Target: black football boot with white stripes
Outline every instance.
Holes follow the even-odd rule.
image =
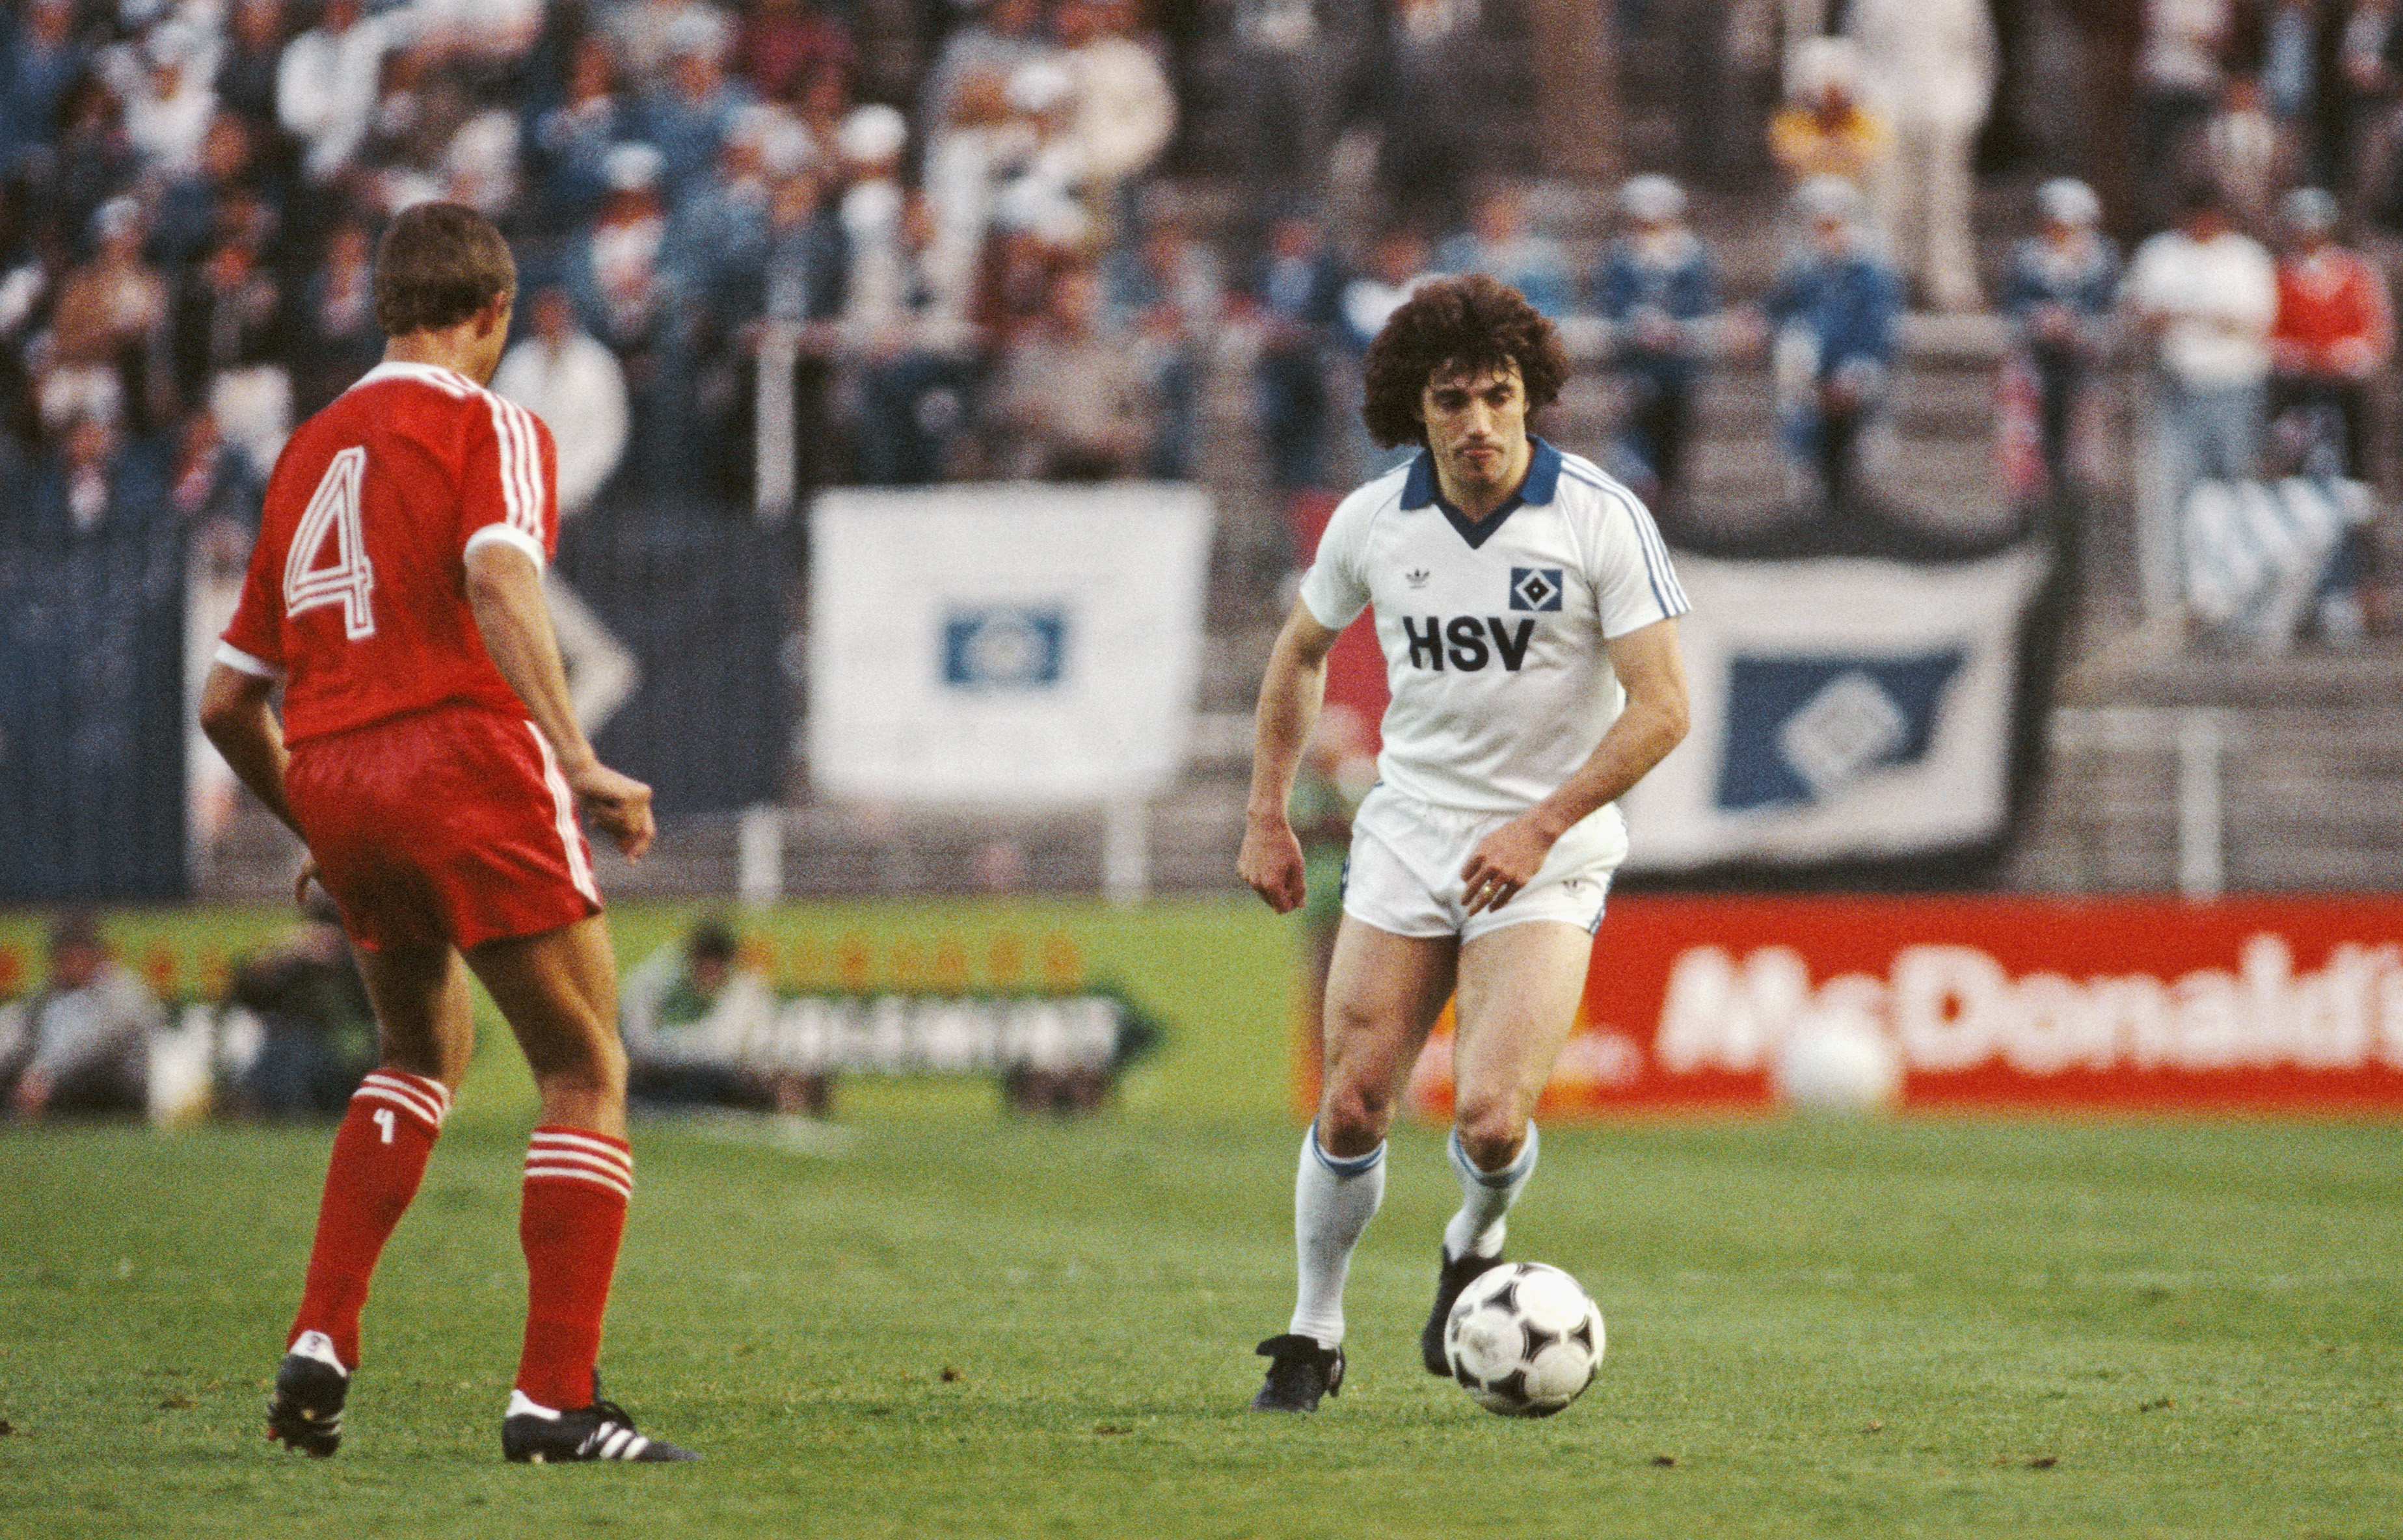
[[[536,1464],[604,1461],[660,1463],[700,1460],[698,1453],[638,1434],[629,1412],[600,1395],[597,1374],[593,1402],[585,1408],[557,1412],[542,1408],[514,1390],[502,1428],[503,1450],[507,1462]]]
[[[272,1395],[267,1405],[268,1437],[318,1459],[335,1454],[341,1437],[341,1413],[346,1398],[350,1374],[340,1366],[328,1338],[313,1330],[300,1335],[280,1365]]]

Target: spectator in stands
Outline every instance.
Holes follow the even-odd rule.
[[[171,273],[201,259],[215,243],[228,235],[243,235],[262,249],[279,234],[282,221],[279,210],[282,189],[269,187],[270,174],[259,163],[256,130],[245,118],[221,110],[210,124],[194,164],[186,175],[172,180],[161,189],[150,228],[147,254]]]
[[[220,569],[229,568],[237,582],[258,522],[264,490],[264,472],[242,447],[225,437],[212,412],[204,407],[188,414],[182,425],[169,479],[170,501],[176,517],[189,534],[193,550],[202,562]]]
[[[2224,81],[2223,60],[2233,33],[2234,8],[2231,0],[2144,0],[2133,107],[2137,117],[2135,185],[2153,191],[2151,206],[2136,211],[2143,225],[2150,229],[2176,214],[2160,189],[2171,192],[2196,174],[2196,138],[2220,98]]]
[[[326,243],[324,256],[304,284],[294,324],[293,366],[296,419],[304,420],[334,399],[381,359],[384,338],[375,316],[372,290],[372,241],[365,225],[348,217],[334,227]]]
[[[1519,290],[1538,312],[1556,321],[1568,316],[1577,308],[1574,271],[1559,241],[1529,229],[1524,197],[1516,187],[1490,180],[1477,195],[1467,227],[1446,237],[1438,246],[1433,260],[1434,271],[1445,274],[1482,272]]]
[[[998,459],[1005,476],[1063,481],[1100,481],[1131,477],[1144,467],[1153,429],[1145,382],[1126,338],[1107,326],[1099,271],[1090,261],[1062,267],[1052,277],[1044,316],[1012,343],[1005,354],[991,410],[1002,442]]]
[[[775,183],[770,205],[770,229],[766,263],[748,278],[750,286],[729,312],[743,318],[738,337],[755,359],[757,453],[764,473],[772,462],[790,467],[790,485],[754,488],[755,504],[785,507],[831,479],[833,468],[830,392],[835,335],[842,303],[848,257],[834,205],[834,180],[814,162]]]
[[[2247,74],[2230,74],[2223,83],[2220,103],[2204,123],[2197,142],[2199,155],[2198,174],[2213,182],[2220,190],[2239,229],[2265,232],[2271,228],[2274,202],[2281,188],[2288,185],[2300,167],[2300,146],[2292,130],[2271,115],[2257,77]]]
[[[123,104],[96,72],[86,71],[70,90],[49,179],[43,190],[46,219],[63,231],[80,231],[90,228],[104,205],[135,192],[145,171],[139,154],[125,132]]]
[[[996,177],[993,218],[1002,229],[1029,234],[1044,245],[1058,250],[1090,247],[1106,228],[1090,202],[1091,185],[1084,144],[1076,132],[1075,79],[1065,64],[1052,55],[1019,66],[1007,84],[1008,104],[1025,131],[1015,143],[1023,152]]]
[[[924,184],[933,228],[925,263],[935,310],[963,319],[978,312],[995,201],[1002,177],[1032,150],[1033,131],[1009,107],[1007,73],[993,66],[967,70],[957,82],[949,116],[935,125],[925,156]]]
[[[1354,354],[1362,354],[1391,314],[1431,274],[1427,240],[1412,226],[1396,225],[1380,231],[1370,243],[1366,271],[1350,278],[1341,290],[1340,316],[1345,341]]]
[[[630,409],[630,437],[646,450],[628,464],[630,495],[664,502],[682,496],[688,381],[683,376],[683,297],[663,256],[668,223],[659,185],[664,161],[655,147],[630,142],[613,147],[604,165],[611,194],[597,218],[569,247],[565,278],[584,327],[611,350],[625,375]]]
[[[903,215],[909,199],[900,175],[910,132],[905,116],[890,105],[872,104],[855,108],[844,121],[838,142],[845,184],[836,210],[849,256],[842,316],[847,330],[857,336],[891,328],[913,311],[920,284],[915,251],[905,231]]]
[[[1238,233],[1245,250],[1264,249],[1282,214],[1320,194],[1332,144],[1350,92],[1346,79],[1354,53],[1371,42],[1362,30],[1320,18],[1318,0],[1240,0],[1232,8],[1231,66],[1226,72],[1228,132],[1243,206]]]
[[[2193,474],[2237,480],[2257,475],[2260,454],[2264,385],[2270,367],[2269,337],[2276,317],[2275,268],[2267,251],[2235,229],[2220,191],[2206,183],[2188,189],[2179,226],[2150,238],[2138,248],[2123,285],[2121,301],[2143,336],[2154,345],[2169,394],[2167,416]]]
[[[37,178],[46,177],[54,168],[59,133],[67,106],[88,65],[88,51],[75,30],[75,0],[33,0],[11,17],[1,37],[6,50],[0,52],[0,171]]]
[[[1771,118],[1769,133],[1771,158],[1796,187],[1814,177],[1840,176],[1864,191],[1877,184],[1893,151],[1891,126],[1864,99],[1858,49],[1849,39],[1824,36],[1808,39],[1794,50],[1787,104]]]
[[[491,384],[493,391],[534,410],[552,429],[558,453],[558,496],[562,520],[573,520],[591,506],[617,469],[628,442],[629,422],[626,383],[615,354],[577,325],[572,302],[564,287],[554,284],[536,289],[527,299],[528,334],[507,351]]]
[[[289,309],[281,284],[273,271],[259,262],[257,246],[244,233],[223,236],[178,288],[169,323],[170,364],[179,402],[185,411],[205,405],[219,424],[258,464],[271,465],[291,428],[292,385],[284,360],[288,351]]]
[[[765,976],[741,960],[736,936],[726,922],[712,917],[695,923],[681,945],[663,946],[628,975],[620,990],[620,1020],[629,1059],[629,1100],[639,1108],[720,1107],[745,1111],[823,1114],[828,1105],[828,1083],[825,1075],[797,1073],[780,1061],[774,1047],[775,1002]]]
[[[610,194],[604,168],[609,154],[618,145],[640,138],[634,107],[625,93],[615,56],[604,35],[587,33],[569,54],[564,98],[535,119],[529,144],[529,226],[543,236],[567,236],[595,217]]]
[[[146,1113],[150,1037],[165,1023],[160,1003],[138,977],[112,959],[94,916],[79,909],[59,917],[49,932],[48,978],[42,990],[25,1003],[14,1042],[0,1051],[0,1115],[29,1122],[55,1116]]]
[[[2316,187],[2294,189],[2281,206],[2287,249],[2276,268],[2277,309],[2270,339],[2273,370],[2271,411],[2281,425],[2280,439],[2292,442],[2297,467],[2310,474],[2367,478],[2371,388],[2394,357],[2394,330],[2385,276],[2373,261],[2338,243],[2339,206],[2333,194]]]
[[[660,195],[668,208],[676,208],[706,181],[727,133],[752,99],[745,86],[726,75],[725,59],[731,44],[727,26],[719,13],[697,7],[680,15],[669,31],[667,68],[660,84],[644,97],[642,110],[646,140],[661,153]]]
[[[2179,521],[2194,484],[2200,479],[2245,480],[2260,474],[2271,332],[2277,312],[2274,261],[2261,246],[2234,229],[2218,190],[2205,184],[2186,190],[2179,225],[2147,239],[2135,252],[2121,287],[2120,307],[2154,354],[2157,400],[2150,520],[2140,558],[2148,603],[2158,610],[2175,595]]]
[[[2090,379],[2107,353],[2119,278],[2119,258],[2116,245],[2100,230],[2101,202],[2085,182],[2057,177],[2038,188],[2039,231],[2016,248],[2003,296],[2005,311],[2014,324],[2016,342],[2034,383],[2038,452],[2047,492],[2062,497],[2074,492],[2072,432]]]
[[[2271,0],[2257,12],[2258,71],[2266,109],[2298,147],[2299,168],[2304,175],[2325,186],[2331,176],[2328,136],[2322,132],[2324,90],[2322,0]]]
[[[221,111],[234,113],[256,132],[272,132],[276,124],[277,77],[286,38],[285,0],[235,0],[220,51],[214,84]]]
[[[1971,227],[1973,140],[1986,117],[1999,66],[1989,0],[1853,0],[1846,25],[1860,47],[1863,75],[1889,115],[1894,146],[1870,187],[1882,224],[1891,232],[1898,267],[1923,301],[1938,311],[1957,312],[1979,309],[1982,298]]]
[[[879,317],[854,312],[845,321],[843,344],[855,389],[846,394],[857,405],[844,434],[853,454],[853,475],[861,485],[922,486],[942,479],[956,446],[964,441],[978,364],[977,333],[963,317],[943,308],[929,278],[927,258],[937,235],[931,202],[922,194],[909,194],[899,211],[896,228],[898,255],[908,280],[900,305]]]
[[[1177,125],[1175,94],[1153,50],[1135,35],[1130,0],[1056,0],[1053,29],[1072,82],[1071,132],[1078,146],[1089,210],[1106,231],[1131,231],[1134,222],[1133,186],[1165,151]]]
[[[918,104],[921,130],[930,140],[955,118],[959,94],[971,76],[990,72],[1005,82],[1025,63],[1055,59],[1056,50],[1043,30],[1048,20],[1046,0],[985,0],[972,5],[976,17],[950,33],[922,85]]]
[[[370,126],[382,94],[383,58],[400,41],[391,14],[368,17],[361,0],[326,0],[317,24],[295,37],[285,48],[278,67],[276,99],[278,118],[284,129],[303,142],[303,167],[311,180],[323,185],[344,172]]]
[[[639,95],[654,90],[670,69],[679,42],[678,27],[688,24],[688,18],[699,18],[703,24],[722,24],[722,15],[704,0],[626,0],[604,9],[599,16],[601,30]]]
[[[2403,95],[2403,15],[2395,0],[2353,0],[2344,9],[2337,38],[2337,90],[2342,146],[2347,146],[2345,160],[2339,168],[2346,187],[2358,190],[2370,184],[2382,166],[2392,176],[2396,159],[2396,109]]]
[[[378,1045],[374,1018],[356,963],[333,903],[315,889],[298,923],[236,965],[229,992],[229,1002],[252,1012],[261,1028],[258,1050],[228,1089],[228,1108],[241,1115],[275,1119],[340,1117],[363,1075],[377,1063]]]
[[[1762,306],[1773,331],[1773,371],[1794,493],[1840,514],[1861,494],[1862,442],[1884,406],[1894,353],[1894,327],[1900,302],[1900,281],[1876,252],[1860,193],[1847,178],[1825,173],[1803,182],[1794,200],[1809,225],[1805,243],[1783,271]]]
[[[89,411],[76,413],[51,435],[21,502],[12,500],[9,510],[44,533],[79,537],[135,529],[158,518],[167,504],[160,470],[146,443],[130,437],[109,416]]]
[[[217,110],[210,61],[204,56],[209,45],[197,25],[177,16],[155,23],[136,46],[104,54],[100,66],[123,102],[127,135],[152,173],[172,177],[188,173],[197,161],[201,142]]]
[[[1226,285],[1215,251],[1192,229],[1189,218],[1163,187],[1155,189],[1145,225],[1132,250],[1114,253],[1109,263],[1109,297],[1114,326],[1133,339],[1138,368],[1158,414],[1145,475],[1153,479],[1184,480],[1193,476],[1201,427],[1201,402],[1209,349],[1226,315]]]
[[[845,20],[815,0],[750,0],[738,25],[730,67],[761,99],[792,102],[811,74],[825,66],[849,73],[857,69],[858,54]]]
[[[79,415],[140,423],[149,422],[164,393],[163,358],[169,296],[166,279],[144,258],[145,215],[140,203],[131,196],[113,199],[92,219],[96,255],[62,280],[52,315],[49,367],[38,385],[42,420],[54,428]]]
[[[1360,90],[1378,132],[1375,181],[1383,220],[1429,231],[1453,229],[1466,221],[1471,191],[1487,171],[1469,126],[1492,107],[1479,96],[1481,80],[1477,59],[1492,44],[1480,34],[1479,7],[1448,0],[1391,0],[1381,47],[1371,53]]]
[[[1594,280],[1596,309],[1610,326],[1610,359],[1627,390],[1626,410],[1617,441],[1619,473],[1658,513],[1682,500],[1686,444],[1693,420],[1693,402],[1705,353],[1706,331],[1718,309],[1715,281],[1707,253],[1685,222],[1685,190],[1665,175],[1650,174],[1632,178],[1620,188],[1618,205],[1628,226],[1605,250]]]
[[[1327,487],[1334,468],[1328,463],[1333,425],[1327,353],[1340,324],[1344,275],[1323,224],[1309,215],[1290,214],[1274,222],[1250,297],[1260,324],[1260,347],[1255,375],[1258,414],[1274,488],[1287,494]]]

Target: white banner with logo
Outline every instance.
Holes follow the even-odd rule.
[[[1174,781],[1187,759],[1202,647],[1202,610],[1214,518],[1206,495],[1191,486],[1147,483],[1089,487],[1024,484],[828,492],[813,505],[810,754],[813,781],[822,796],[867,799],[1027,803],[1104,802],[1154,796]]]
[[[1979,560],[1929,565],[1875,559],[1724,560],[1680,553],[1677,570],[1694,606],[1679,626],[1693,702],[1688,739],[1622,800],[1633,838],[1629,870],[1686,871],[1737,862],[1782,865],[1914,856],[1976,845],[1997,838],[2006,824],[2023,620],[2049,569],[2049,550],[2035,544]]]

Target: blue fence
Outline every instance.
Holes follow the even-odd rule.
[[[81,536],[55,530],[0,533],[0,902],[160,901],[188,895],[183,647],[186,561],[183,530],[170,520],[107,525]]]

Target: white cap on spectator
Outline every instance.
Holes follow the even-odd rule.
[[[193,61],[201,49],[203,40],[197,27],[178,18],[170,18],[152,27],[144,40],[143,50],[146,61],[155,67],[179,66]]]
[[[1075,89],[1074,77],[1064,64],[1051,59],[1036,58],[1019,66],[1009,76],[1007,90],[1009,104],[1020,112],[1036,114],[1047,112],[1061,104]]]
[[[838,131],[838,146],[844,159],[855,163],[876,163],[897,157],[908,141],[908,120],[898,109],[880,103],[858,106],[846,116]]]
[[[672,58],[699,55],[722,59],[728,51],[730,29],[723,14],[710,6],[691,6],[679,12],[670,23],[664,36],[665,52]]]
[[[2281,204],[2281,219],[2290,229],[2302,233],[2320,234],[2335,229],[2340,220],[2340,207],[2336,197],[2326,189],[2313,187],[2296,187],[2286,194]]]
[[[1798,46],[1792,54],[1791,77],[1793,94],[1805,100],[1816,98],[1831,89],[1840,89],[1847,94],[1856,94],[1861,74],[1858,47],[1846,37],[1822,35],[1809,38]]]
[[[2037,207],[2042,217],[2053,223],[2082,228],[2094,225],[2101,216],[2100,200],[2090,186],[2077,178],[2061,177],[2049,180],[2039,187],[2036,193]]]
[[[143,207],[136,198],[127,195],[109,199],[101,204],[94,214],[92,227],[95,237],[104,243],[118,239],[140,229],[143,217]]]
[[[612,190],[621,192],[646,190],[655,186],[664,167],[664,156],[655,146],[644,142],[625,142],[612,146],[604,158],[603,168],[604,179]]]
[[[1644,222],[1665,222],[1678,218],[1684,214],[1687,202],[1686,194],[1677,183],[1664,174],[1646,173],[1631,178],[1620,187],[1618,201],[1621,211],[1629,218]]]
[[[1834,173],[1823,173],[1806,178],[1797,187],[1793,197],[1796,207],[1812,219],[1853,223],[1860,217],[1864,209],[1864,200],[1859,188],[1849,179]]]

